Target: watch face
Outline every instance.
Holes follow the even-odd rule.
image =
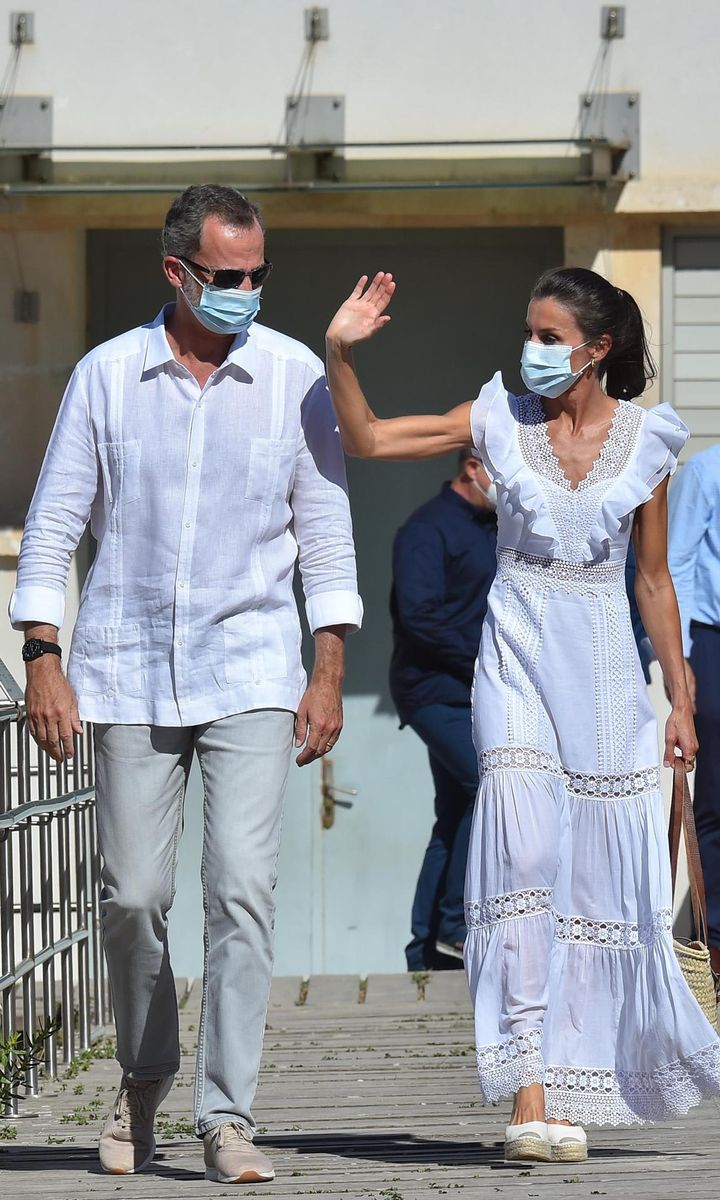
[[[40,639],[35,638],[27,640],[24,645],[22,651],[23,660],[27,662],[32,661],[41,656],[42,652],[42,643]]]

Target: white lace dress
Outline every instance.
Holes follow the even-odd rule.
[[[484,1100],[494,1101],[529,1083],[545,1083],[548,1115],[583,1124],[654,1121],[682,1113],[705,1096],[720,1095],[720,1042],[683,981],[672,947],[670,877],[663,803],[659,787],[658,734],[636,650],[625,588],[624,567],[634,511],[673,468],[688,431],[668,404],[648,410],[630,402],[619,405],[605,445],[587,478],[574,491],[553,454],[540,398],[509,396],[499,374],[484,387],[472,409],[473,436],[488,472],[498,487],[498,573],[490,594],[473,689],[475,741],[480,764],[480,785],[472,832],[466,883],[466,966],[474,1003],[479,1077]]]

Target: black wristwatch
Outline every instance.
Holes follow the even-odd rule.
[[[22,659],[27,663],[35,660],[48,653],[62,657],[62,650],[58,644],[35,638],[31,638],[25,641],[22,650]]]

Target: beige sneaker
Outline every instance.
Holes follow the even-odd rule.
[[[105,1125],[99,1141],[100,1164],[105,1172],[115,1174],[133,1174],[141,1171],[149,1165],[155,1156],[154,1120],[157,1109],[172,1087],[174,1075],[165,1076],[157,1080],[133,1079],[123,1075],[114,1108]]]
[[[254,1146],[251,1133],[241,1123],[223,1123],[204,1135],[204,1157],[206,1168],[205,1177],[209,1180],[226,1184],[272,1181],[276,1175],[271,1160]]]

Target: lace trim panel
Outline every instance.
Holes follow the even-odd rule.
[[[506,770],[542,771],[563,779],[566,791],[575,796],[589,799],[612,800],[623,799],[658,791],[660,787],[660,772],[658,767],[648,767],[625,773],[585,773],[565,770],[552,754],[527,746],[499,746],[480,751],[478,755],[480,775]]]
[[[565,771],[564,776],[566,790],[574,795],[591,798],[606,799],[620,799],[635,796],[643,793],[660,790],[660,772],[658,767],[648,767],[625,774],[589,774]]]
[[[653,944],[672,928],[672,910],[664,909],[652,914],[646,921],[638,923],[594,920],[580,916],[568,916],[555,912],[555,940],[565,943],[598,945],[615,949],[630,949]]]
[[[587,595],[610,591],[625,594],[625,562],[597,563],[570,562],[563,559],[539,556],[501,546],[497,552],[497,577],[504,582],[529,581],[550,590],[557,590]]]
[[[520,1087],[543,1082],[545,1070],[542,1054],[542,1029],[530,1029],[507,1039],[502,1043],[479,1047],[476,1052],[480,1089],[485,1103],[491,1103],[516,1092]]]
[[[478,757],[480,775],[497,770],[531,770],[544,771],[561,777],[563,773],[561,766],[552,754],[528,746],[511,745],[499,747],[494,747],[479,752]]]
[[[565,474],[553,447],[541,398],[532,393],[518,399],[518,439],[524,459],[530,467],[565,491],[575,494],[593,486],[597,483],[615,478],[625,469],[634,449],[637,435],[642,425],[643,411],[640,406],[625,402],[618,403],[604,442],[587,475],[575,487]]]
[[[561,914],[552,907],[553,890],[548,888],[534,888],[465,902],[465,923],[469,930],[483,929],[507,921],[551,913],[555,923],[555,940],[567,944],[585,944],[617,949],[632,949],[653,944],[672,928],[672,911],[668,909],[657,910],[642,922],[627,922],[594,919],[576,915]]]
[[[517,403],[518,437],[520,452],[527,465],[536,475],[558,535],[562,549],[562,557],[570,559],[581,553],[597,515],[602,496],[626,467],[636,447],[645,412],[637,405],[625,402],[617,407],[605,441],[587,476],[574,488],[564,473],[553,449],[541,400],[535,394],[519,398]]]
[[[507,920],[533,916],[551,911],[553,889],[545,888],[537,888],[488,897],[480,901],[469,901],[465,903],[465,921],[468,929],[478,929]]]
[[[548,1116],[581,1124],[627,1124],[660,1121],[685,1114],[702,1100],[720,1095],[720,1042],[716,1041],[692,1054],[648,1073],[621,1071],[615,1072],[607,1069],[548,1066],[545,1073],[546,1111]]]
[[[545,1068],[542,1057],[542,1029],[531,1029],[496,1044],[478,1047],[477,1062],[481,1094],[486,1104],[497,1101],[532,1083],[544,1083],[546,1092],[546,1113],[550,1117],[579,1124],[628,1124],[660,1121],[682,1115],[703,1100],[720,1095],[720,1044],[717,1040],[693,1054],[647,1073],[551,1065]]]

